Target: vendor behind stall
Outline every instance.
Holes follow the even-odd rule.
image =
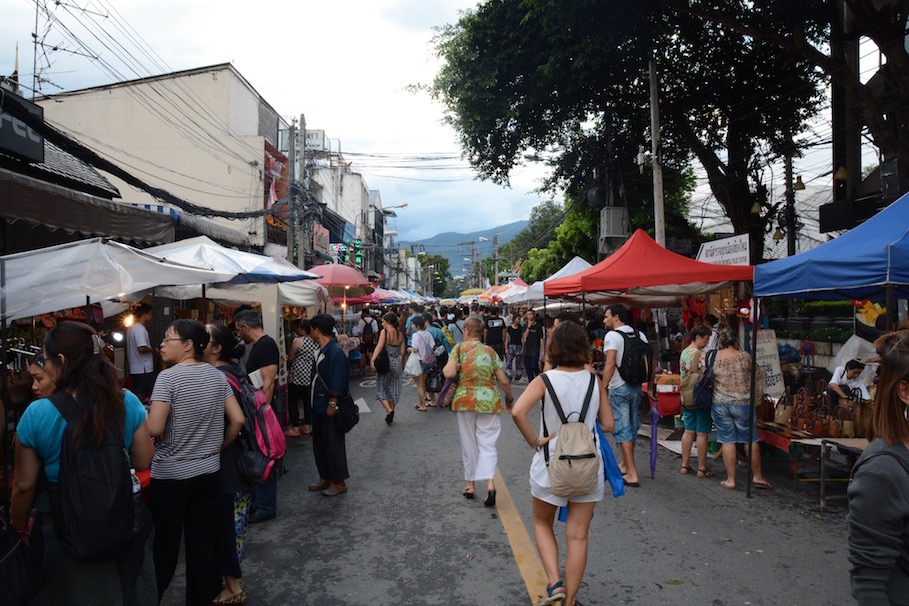
[[[840,366],[836,368],[826,390],[833,406],[837,406],[840,398],[850,399],[853,388],[859,390],[862,399],[866,400],[870,399],[869,393],[867,388],[860,376],[865,367],[865,365],[857,360],[849,360],[844,366]]]

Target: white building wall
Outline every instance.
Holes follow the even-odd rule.
[[[225,211],[244,211],[264,209],[263,169],[265,137],[259,133],[261,99],[230,67],[214,70],[176,75],[172,78],[142,81],[57,95],[57,101],[45,100],[37,102],[45,109],[45,117],[88,146],[143,180],[197,205]],[[252,244],[262,245],[264,241],[264,219],[234,220],[212,217],[214,221],[250,235]],[[104,174],[121,192],[122,203],[159,204],[156,200],[115,177]]]

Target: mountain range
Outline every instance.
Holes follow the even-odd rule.
[[[428,238],[414,241],[399,241],[399,247],[409,249],[414,253],[424,251],[431,255],[440,255],[449,260],[451,274],[455,276],[466,273],[466,269],[470,264],[473,254],[477,260],[493,256],[495,251],[495,240],[497,235],[499,247],[508,242],[528,226],[529,221],[524,220],[469,233],[451,232],[444,232]]]

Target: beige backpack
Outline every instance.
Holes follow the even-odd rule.
[[[562,422],[553,456],[550,458],[548,442],[544,447],[544,454],[551,483],[552,493],[557,496],[568,497],[586,495],[595,491],[598,485],[599,463],[597,456],[597,448],[590,428],[584,423],[590,404],[596,382],[595,374],[591,373],[589,386],[578,421],[569,422],[548,378],[544,372],[541,376],[557,413]],[[545,414],[543,414],[543,424],[544,438],[549,436],[545,422]]]

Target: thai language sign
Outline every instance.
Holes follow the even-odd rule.
[[[750,250],[749,237],[747,233],[701,244],[696,260],[701,262],[724,265],[750,265]]]
[[[756,364],[765,371],[766,377],[765,393],[774,398],[780,398],[784,391],[784,383],[779,356],[775,331],[771,329],[757,331]]]

